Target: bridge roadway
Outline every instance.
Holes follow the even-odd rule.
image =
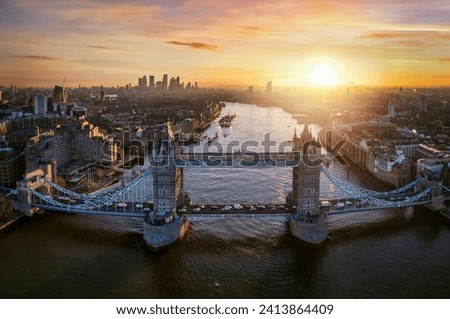
[[[183,214],[190,219],[195,220],[218,218],[286,218],[297,211],[295,206],[287,207],[282,203],[216,203],[199,204],[181,207],[177,210],[178,214]],[[143,217],[147,215],[153,207],[153,203],[120,202],[110,203],[98,207],[94,209],[83,207],[82,200],[72,200],[68,201],[57,196],[52,196],[52,202],[58,205],[41,202],[36,202],[32,205],[46,210],[67,213],[127,217]],[[404,203],[405,196],[399,196],[391,200],[390,205],[381,207],[375,206],[368,202],[363,202],[353,198],[330,198],[321,200],[321,205],[320,209],[327,215],[331,215],[362,211],[371,211],[388,208],[397,208],[409,206],[409,204]],[[416,204],[426,204],[431,201],[427,200]]]
[[[299,164],[302,157],[300,152],[286,152],[282,153],[264,152],[258,152],[253,152],[216,153],[211,152],[201,153],[203,152],[195,153],[183,153],[177,154],[174,160],[178,166],[244,166],[242,167],[265,166],[292,167]]]

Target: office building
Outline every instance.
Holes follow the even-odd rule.
[[[25,167],[24,154],[17,151],[11,148],[0,148],[0,187],[14,188],[16,185],[16,181],[20,179],[25,171]]]
[[[149,78],[149,88],[152,90],[156,89],[155,88],[155,77],[152,75],[150,75]]]
[[[167,91],[168,89],[168,75],[166,74],[163,75],[162,87],[162,91]]]
[[[427,96],[423,95],[420,96],[420,101],[419,110],[422,112],[427,112],[428,108],[427,107]]]
[[[272,81],[268,81],[266,87],[266,92],[267,94],[271,94],[272,92]]]
[[[56,103],[61,102],[66,103],[67,101],[67,89],[61,86],[57,86],[55,85],[53,92],[53,103]]]
[[[147,84],[147,77],[144,75],[142,79],[142,88],[146,89],[148,85]]]
[[[48,97],[42,94],[38,94],[34,96],[34,114],[40,116],[46,116],[48,111]]]
[[[72,161],[81,161],[107,165],[115,161],[117,156],[117,147],[114,142],[112,137],[106,135],[99,131],[99,129],[85,120],[80,120],[74,123],[63,124],[62,128],[54,131],[50,130],[42,133],[37,130],[36,135],[29,140],[25,150],[26,169],[29,171],[39,168],[41,163],[45,161],[54,160],[59,168],[66,166]]]
[[[396,106],[394,102],[392,101],[390,101],[388,105],[388,116],[391,117],[395,117],[396,113]]]

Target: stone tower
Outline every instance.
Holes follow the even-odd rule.
[[[176,166],[174,161],[176,149],[176,141],[173,133],[171,123],[166,123],[153,141],[153,157],[156,161],[156,166],[153,171],[153,195],[154,211],[157,213],[161,213],[165,211],[173,211],[181,203],[183,192],[183,168]]]
[[[328,233],[326,216],[320,208],[320,169],[321,165],[320,152],[320,143],[314,139],[310,130],[306,123],[300,138],[294,132],[293,143],[293,152],[300,152],[301,158],[299,165],[293,168],[293,175],[291,199],[296,207],[296,212],[290,218],[289,222],[291,232],[298,238],[307,243],[315,245],[322,243],[326,238]]]
[[[161,125],[160,130],[155,132],[153,142],[152,154],[153,160],[153,209],[144,221],[144,241],[147,247],[153,251],[157,251],[170,246],[183,237],[189,226],[189,223],[185,217],[177,214],[177,207],[181,205],[189,203],[190,199],[183,191],[183,168],[176,165],[175,161],[177,150],[177,144],[170,122]]]

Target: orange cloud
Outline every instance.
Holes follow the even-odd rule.
[[[164,43],[182,46],[187,46],[191,48],[196,49],[212,50],[214,51],[219,49],[220,47],[216,45],[209,44],[197,42],[191,42],[173,41],[168,41]]]
[[[15,58],[31,59],[36,60],[63,60],[61,59],[48,56],[32,55],[10,55],[10,57]]]
[[[418,40],[423,39],[430,40],[428,39],[433,39],[450,40],[450,32],[436,31],[391,31],[387,32],[375,32],[363,35],[358,38],[382,39],[390,39],[413,38]]]
[[[85,47],[90,48],[102,50],[115,51],[119,51],[132,52],[132,50],[126,49],[122,49],[105,46],[99,45],[88,45]]]

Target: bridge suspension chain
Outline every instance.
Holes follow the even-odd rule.
[[[89,198],[89,195],[87,194],[81,194],[67,189],[49,180],[46,181],[46,182],[55,189],[59,192],[60,192],[66,196],[68,196],[73,199],[84,199]]]
[[[63,212],[68,213],[73,213],[95,215],[117,216],[120,217],[144,217],[145,213],[141,211],[130,211],[104,210],[100,210],[100,206],[97,210],[87,207],[83,204],[77,205],[63,203],[56,200],[35,190],[31,188],[30,189],[33,196],[33,201],[32,205],[46,210]]]
[[[144,182],[147,177],[152,173],[152,169],[148,169],[148,170],[125,182],[124,182],[122,186],[115,188],[110,192],[106,194],[103,194],[97,198],[93,200],[85,200],[82,206],[88,208],[95,208],[103,206],[116,201],[121,197],[125,195],[131,190],[143,182]]]
[[[380,192],[371,190],[361,187],[352,184],[347,182],[343,181],[334,175],[329,171],[323,167],[321,167],[321,171],[335,184],[345,185],[350,188],[354,190],[368,195],[374,197],[379,198],[388,197],[394,195],[398,195],[404,193],[408,190],[412,189],[418,183],[417,179],[412,182],[399,188],[386,192]]]
[[[401,200],[391,200],[381,199],[388,193],[380,193],[385,195],[381,198],[373,196],[372,194],[379,195],[380,192],[369,191],[365,189],[351,184],[343,181],[337,178],[324,169],[322,169],[325,175],[339,188],[347,194],[353,198],[363,203],[369,204],[369,207],[376,209],[380,208],[399,207],[410,206],[410,205],[427,203],[430,202],[429,195],[431,191],[431,187],[428,188],[419,193],[412,195]],[[389,193],[392,194],[398,194],[396,193]]]

